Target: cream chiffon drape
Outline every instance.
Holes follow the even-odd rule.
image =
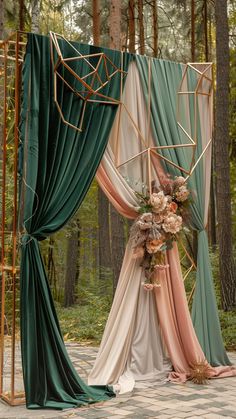
[[[133,252],[129,243],[128,243],[114,300],[94,367],[89,377],[89,384],[107,383],[112,384],[120,382],[121,392],[131,391],[134,386],[135,381],[163,379],[172,368],[164,349],[157,315],[155,298],[153,293],[144,292],[142,285],[144,279],[143,272],[140,266],[140,260],[133,259]],[[97,175],[98,182],[110,200],[120,213],[129,218],[136,218],[138,214],[137,209],[140,201],[134,191],[142,192],[142,187],[147,184],[146,155],[139,157],[117,169],[115,168],[147,148],[150,143],[150,137],[144,141],[147,136],[147,125],[146,110],[144,104],[144,98],[140,99],[142,92],[137,70],[134,62],[129,68],[123,100],[142,134],[142,139],[125,109],[121,108],[121,114],[118,113],[110,136],[109,143]],[[155,172],[152,168],[153,176]]]

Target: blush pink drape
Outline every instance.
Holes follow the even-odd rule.
[[[172,381],[180,381],[184,382],[189,377],[191,368],[199,361],[205,361],[205,357],[195,333],[189,311],[183,282],[178,250],[176,242],[172,249],[167,252],[166,258],[170,268],[161,272],[159,279],[161,283],[161,287],[155,290],[156,305],[159,320],[164,339],[174,370],[169,376]],[[130,218],[134,218],[132,209],[127,213],[127,204],[117,192],[115,185],[110,183],[109,176],[104,170],[102,162],[97,177],[99,183],[108,197],[113,196],[112,203],[121,214]],[[224,377],[236,375],[236,368],[228,366],[211,367],[210,372],[210,377]]]
[[[174,371],[169,374],[170,379],[176,381],[185,381],[189,378],[191,367],[200,361],[206,360],[195,333],[189,311],[183,281],[176,242],[172,249],[165,254],[169,268],[161,273],[160,281],[162,286],[155,290],[156,314],[159,320],[161,331]],[[132,325],[135,321],[135,311],[137,307],[138,289],[142,273],[138,261],[133,259],[133,251],[128,243],[117,290],[96,362],[89,378],[89,384],[108,384],[116,383],[124,371],[132,341]],[[110,201],[121,215],[133,219],[138,215],[137,209],[139,202],[137,195],[126,178],[132,171],[132,176],[143,179],[143,166],[138,159],[132,166],[132,170],[126,165],[121,171],[117,167],[114,156],[118,137],[120,146],[119,158],[124,160],[140,152],[140,142],[135,138],[132,144],[132,132],[128,120],[122,122],[122,118],[119,114],[116,119],[121,118],[121,126],[125,127],[123,132],[118,126],[119,124],[115,121],[107,149],[97,173],[98,182]],[[137,91],[140,85],[134,62],[127,78],[123,99],[137,123],[145,119],[145,106],[141,91]],[[236,368],[225,366],[213,368],[209,366],[211,377],[223,377],[236,375]],[[163,171],[160,167],[160,162],[153,162],[152,171],[152,178],[158,180],[157,173],[163,175]],[[121,333],[120,340],[125,339],[122,344],[117,343],[116,333]],[[136,90],[135,102],[127,92]],[[122,303],[128,305],[126,312],[122,312]],[[126,141],[128,131],[132,150]],[[152,140],[149,135],[149,147]]]

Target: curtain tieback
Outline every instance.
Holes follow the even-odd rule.
[[[26,231],[25,232],[21,234],[19,241],[22,246],[25,246],[26,245],[33,240],[37,240],[36,241],[38,240],[32,235]]]

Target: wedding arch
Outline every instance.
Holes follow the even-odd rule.
[[[108,384],[114,384],[126,373],[135,350],[138,359],[143,344],[137,346],[139,330],[149,339],[153,330],[160,330],[174,370],[170,375],[171,379],[186,380],[190,369],[202,362],[208,367],[209,377],[235,375],[236,371],[231,366],[223,345],[215,298],[205,229],[209,198],[212,116],[212,67],[210,63],[185,65],[68,41],[60,35],[51,33],[50,38],[28,33],[22,73],[22,87],[19,158],[20,193],[21,251],[20,272],[21,338],[22,362],[27,408],[63,408],[103,400],[115,396]],[[196,196],[190,206],[191,222],[198,235],[198,257],[196,283],[191,321],[186,300],[176,245],[165,253],[169,268],[160,275],[161,287],[153,293],[141,293],[141,285],[143,272],[138,261],[132,258],[132,250],[128,242],[119,283],[96,363],[89,379],[92,386],[87,386],[77,374],[67,354],[61,333],[40,252],[39,243],[64,226],[78,209],[96,173],[99,184],[118,211],[129,218],[137,218],[138,197],[144,184],[151,192],[153,180],[161,183],[161,176],[184,176]],[[147,372],[159,370],[155,359]],[[165,361],[165,347],[159,357]],[[3,257],[1,272],[5,272],[5,262]],[[150,327],[145,327],[145,320],[150,320]],[[154,341],[153,348],[162,347]]]

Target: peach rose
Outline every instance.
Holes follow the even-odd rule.
[[[178,208],[178,207],[177,203],[172,201],[169,205],[168,208],[170,212],[176,213],[176,212]]]
[[[161,239],[156,239],[158,240],[153,240],[146,242],[146,248],[148,253],[151,254],[155,253],[160,250],[163,245],[163,240]]]

